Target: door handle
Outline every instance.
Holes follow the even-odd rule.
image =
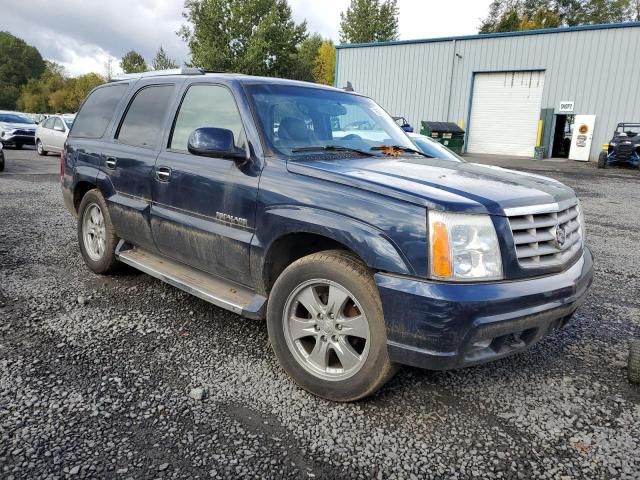
[[[170,168],[165,166],[161,166],[156,169],[156,177],[158,181],[165,182],[169,182],[171,177],[171,170]]]
[[[105,161],[105,164],[107,168],[111,169],[115,169],[116,167],[116,159],[112,157],[107,157]]]

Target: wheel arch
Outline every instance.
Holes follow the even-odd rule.
[[[82,181],[78,181],[74,187],[73,194],[73,205],[76,212],[78,214],[80,204],[83,198],[87,192],[93,189],[97,188],[96,184],[92,182],[84,180],[80,180]]]
[[[305,207],[291,208],[281,207],[267,211],[262,215],[258,231],[268,231],[272,234],[263,251],[258,265],[261,290],[268,294],[274,282],[286,267],[300,258],[324,250],[337,249],[352,253],[364,264],[374,270],[385,271],[403,274],[410,274],[414,273],[409,263],[391,240],[382,232],[374,227],[338,213]]]

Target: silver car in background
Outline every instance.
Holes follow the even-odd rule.
[[[0,141],[4,146],[11,145],[18,149],[22,148],[23,145],[34,145],[34,133],[36,129],[36,125],[34,121],[26,115],[19,112],[7,111],[0,111]]]
[[[75,116],[73,115],[52,115],[38,125],[35,135],[35,143],[38,154],[42,156],[46,155],[50,152],[61,153]]]

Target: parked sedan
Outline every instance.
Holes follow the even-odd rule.
[[[43,156],[50,152],[61,152],[70,129],[73,122],[74,117],[67,115],[53,115],[48,118],[37,126],[35,137],[36,148],[39,155]]]
[[[427,136],[415,133],[407,133],[408,136],[418,148],[423,153],[432,157],[452,161],[461,162],[465,161],[455,153],[445,146]]]

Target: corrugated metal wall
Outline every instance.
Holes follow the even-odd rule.
[[[484,38],[461,38],[435,42],[339,48],[336,77],[336,86],[343,86],[350,80],[355,90],[373,98],[393,115],[403,114],[415,127],[419,127],[421,120],[468,122],[474,72],[529,70],[542,70],[546,71],[542,107],[558,109],[560,101],[575,101],[575,114],[593,114],[597,115],[591,158],[596,159],[602,143],[608,142],[617,123],[621,121],[640,121],[640,27],[636,24],[621,28],[608,28],[584,30],[562,30],[554,33]]]

